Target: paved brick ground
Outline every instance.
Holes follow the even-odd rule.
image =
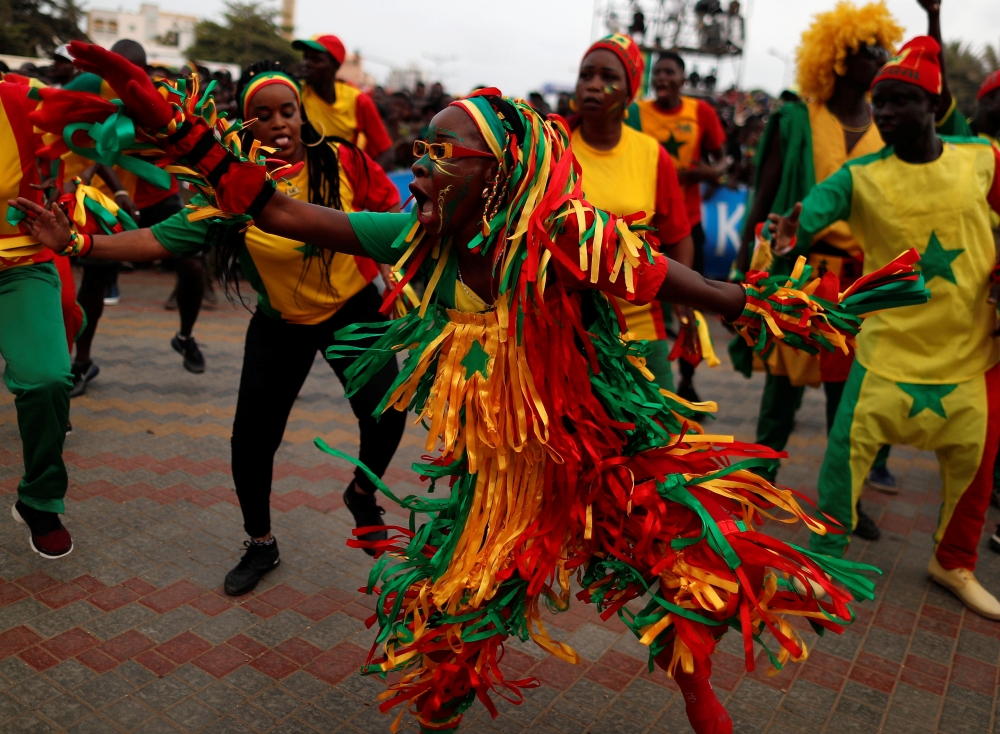
[[[372,565],[366,555],[344,547],[349,517],[339,496],[351,473],[310,446],[314,435],[347,449],[357,447],[353,418],[334,374],[319,360],[302,391],[277,458],[272,512],[284,562],[253,595],[234,600],[221,594],[221,579],[241,554],[243,537],[229,471],[229,441],[247,313],[224,306],[204,314],[196,330],[210,368],[203,376],[188,375],[168,345],[177,317],[161,310],[171,277],[144,273],[122,275],[123,305],[107,309],[93,352],[103,371],[85,396],[72,402],[73,433],[65,446],[70,479],[67,521],[77,548],[65,561],[45,562],[28,549],[24,530],[0,512],[0,732],[380,732],[390,723],[374,706],[381,684],[355,675],[373,636],[364,626],[372,601],[356,593]],[[899,448],[889,463],[903,484],[899,497],[865,496],[884,533],[881,542],[852,544],[851,555],[882,567],[878,602],[860,605],[857,622],[843,637],[805,635],[812,649],[808,663],[791,666],[777,676],[743,672],[739,640],[729,635],[717,656],[715,682],[741,732],[987,732],[995,727],[1000,626],[968,614],[953,598],[927,582],[925,574],[938,507],[939,483],[934,456]],[[519,708],[504,704],[496,721],[475,708],[467,731],[596,733],[689,732],[679,695],[663,674],[646,672],[643,650],[616,619],[606,622],[578,604],[550,621],[553,631],[578,649],[585,663],[575,667],[542,657],[531,645],[510,645],[504,664],[513,676],[535,675],[542,683]],[[698,373],[701,393],[722,403],[717,429],[751,440],[762,380],[746,381],[725,367]],[[821,395],[813,390],[807,395],[782,481],[812,494],[825,444]],[[22,465],[11,397],[0,394],[0,490],[11,503]],[[406,467],[421,454],[421,432],[411,429],[386,479],[398,494],[419,491]],[[978,574],[988,587],[1000,592],[1000,560],[986,549]]]

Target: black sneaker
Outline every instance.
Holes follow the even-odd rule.
[[[859,503],[857,507],[858,521],[852,533],[863,539],[871,541],[877,541],[880,537],[881,533],[875,522],[870,516],[863,512]]]
[[[990,549],[997,553],[1000,553],[1000,525],[998,525],[993,533],[990,538],[988,542]]]
[[[885,467],[871,468],[866,478],[866,483],[869,487],[886,494],[894,495],[899,493],[899,489],[897,481],[893,474]]]
[[[356,528],[376,526],[385,526],[382,517],[385,510],[378,505],[374,494],[362,493],[355,491],[355,484],[353,481],[344,492],[344,502],[351,513],[356,523]],[[379,530],[355,537],[361,540],[370,541],[386,540],[388,535],[386,530]],[[374,548],[362,548],[368,555],[373,556],[377,553]]]
[[[193,335],[183,339],[179,334],[172,337],[171,344],[172,348],[184,357],[183,363],[185,369],[195,374],[202,374],[205,370],[205,360],[193,336]]]
[[[73,549],[71,536],[62,524],[57,513],[37,510],[26,505],[18,499],[12,507],[12,518],[19,523],[26,524],[30,530],[29,545],[33,551],[47,559],[57,559],[69,555]]]
[[[228,595],[237,596],[246,594],[253,590],[264,575],[278,566],[280,562],[280,556],[276,540],[268,545],[256,544],[249,540],[243,543],[247,550],[238,565],[227,574],[224,583],[224,590]]]
[[[692,382],[682,379],[677,388],[676,394],[683,399],[689,402],[696,403],[701,402],[700,398],[693,386]]]
[[[72,381],[73,383],[69,393],[71,398],[83,395],[86,391],[87,384],[99,374],[100,370],[98,366],[92,362],[88,362],[85,364],[75,364],[71,365]]]

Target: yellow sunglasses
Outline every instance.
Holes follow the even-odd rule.
[[[413,155],[419,158],[428,155],[431,160],[436,160],[469,157],[494,157],[492,153],[476,150],[447,143],[431,143],[421,140],[415,140],[413,147]]]

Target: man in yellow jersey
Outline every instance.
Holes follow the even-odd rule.
[[[355,144],[376,160],[391,147],[392,143],[373,100],[351,84],[336,79],[336,75],[346,56],[345,46],[337,36],[325,34],[306,39],[294,40],[292,47],[303,52],[305,68],[302,101],[308,120],[325,137],[339,137]]]
[[[818,483],[820,509],[851,529],[857,519],[852,514],[869,466],[882,445],[905,443],[938,453],[942,479],[942,503],[935,552],[927,569],[932,579],[954,593],[971,610],[989,619],[1000,619],[1000,602],[977,582],[973,572],[992,484],[994,463],[1000,439],[1000,357],[996,303],[991,301],[991,282],[996,276],[996,257],[989,210],[1000,211],[1000,152],[979,138],[938,138],[933,115],[941,103],[940,46],[927,36],[912,39],[877,75],[872,86],[873,115],[887,148],[852,161],[810,191],[786,218],[773,213],[769,218],[777,255],[793,258],[807,251],[816,234],[840,219],[846,221],[864,254],[864,272],[872,272],[912,247],[921,255],[919,266],[932,297],[927,304],[874,313],[857,339],[857,353],[835,418]],[[811,550],[842,556],[849,538],[844,534],[811,538]]]
[[[726,139],[721,123],[713,107],[701,99],[680,95],[685,77],[685,62],[679,54],[669,52],[661,52],[652,72],[652,83],[656,93],[655,100],[641,100],[630,108],[627,124],[655,138],[669,155],[676,169],[684,193],[687,216],[694,248],[693,269],[700,273],[704,271],[704,252],[705,236],[701,222],[701,183],[717,184],[727,165],[722,149]],[[685,399],[698,401],[693,385],[694,368],[688,361],[680,360],[681,379],[676,392]]]
[[[24,471],[12,513],[16,521],[28,524],[30,548],[46,558],[56,559],[72,552],[72,539],[60,521],[68,481],[62,453],[69,416],[70,367],[62,312],[60,279],[52,262],[52,253],[37,243],[20,223],[24,216],[5,203],[18,195],[39,203],[43,202],[35,154],[42,144],[27,115],[37,104],[29,95],[31,86],[0,80],[0,197],[5,217],[0,223],[0,354],[6,362],[2,379],[13,395],[22,445]]]
[[[868,102],[870,84],[902,36],[903,30],[881,2],[858,6],[840,2],[834,10],[818,14],[802,36],[797,55],[797,83],[804,102],[788,102],[772,115],[758,147],[759,164],[755,175],[754,195],[744,229],[738,264],[739,271],[747,271],[754,230],[771,212],[785,213],[815,185],[835,173],[845,162],[880,150],[885,145],[872,119]],[[756,442],[783,451],[792,431],[805,386],[818,387],[822,382],[826,398],[826,428],[829,433],[853,360],[853,352],[812,355],[779,344],[767,360],[765,382],[756,431]],[[838,278],[843,292],[863,273],[863,255],[846,222],[840,221],[817,233],[807,253],[810,263],[821,272],[832,271]],[[897,492],[896,481],[886,467],[886,448],[878,453],[868,478],[869,484],[882,492]],[[880,532],[874,521],[859,508],[855,534],[867,540],[879,539]],[[770,268],[775,275],[790,272],[791,263],[778,259]],[[734,347],[746,349],[742,339]],[[773,481],[774,472],[763,472]]]

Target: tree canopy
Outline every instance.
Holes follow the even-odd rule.
[[[972,46],[959,41],[946,42],[944,50],[946,69],[949,87],[955,99],[959,110],[964,116],[969,117],[974,113],[976,106],[976,97],[978,90],[986,76],[994,70],[1000,69],[1000,52],[988,44],[982,52],[976,52]]]
[[[280,61],[287,64],[298,60],[298,55],[281,35],[281,28],[276,22],[278,11],[267,6],[262,2],[251,0],[247,2],[227,2],[223,24],[208,20],[200,21],[195,28],[195,43],[185,51],[189,58],[238,64],[242,69],[260,60]]]
[[[0,47],[4,53],[23,56],[48,56],[57,45],[76,39],[87,39],[84,33],[79,27],[84,13],[74,0],[0,0]]]

